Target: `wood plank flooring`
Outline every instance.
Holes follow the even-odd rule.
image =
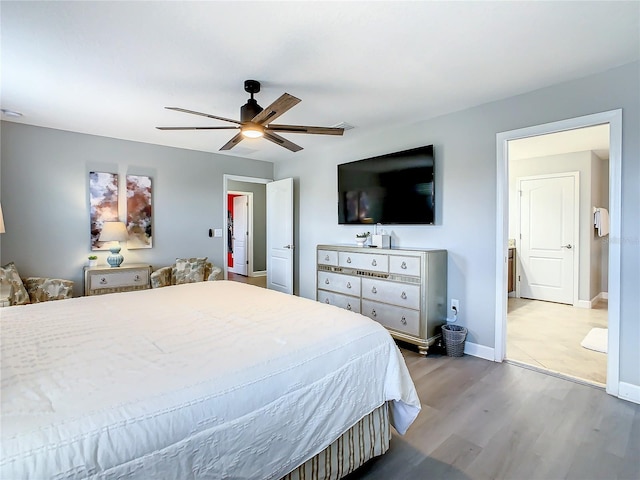
[[[604,387],[606,383],[607,357],[605,353],[597,352],[583,348],[580,343],[592,328],[607,328],[607,300],[601,301],[591,309],[579,308],[568,305],[517,298],[509,298],[507,320],[507,344],[506,357],[532,366],[582,379]]]
[[[264,276],[251,277],[238,274],[232,272],[228,272],[228,280],[233,281],[254,285],[259,287],[266,288],[267,279],[266,275]]]
[[[469,356],[449,357],[431,353],[425,358],[412,351],[402,349],[422,403],[422,411],[405,436],[393,435],[389,452],[369,462],[348,476],[348,480],[431,479],[479,480],[492,479],[535,480],[562,479],[595,480],[640,480],[640,406],[608,395],[600,389],[566,380],[506,363],[496,363]]]

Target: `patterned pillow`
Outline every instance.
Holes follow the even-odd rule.
[[[10,300],[10,305],[21,305],[30,303],[29,296],[20,277],[17,269],[14,263],[10,261],[10,263],[0,268],[0,280],[11,285],[12,287],[13,294]]]
[[[172,285],[176,285],[188,283],[202,282],[204,279],[205,264],[207,261],[207,257],[202,258],[191,258],[185,259],[177,258],[175,265],[172,269]]]
[[[47,301],[71,298],[73,294],[73,288],[74,282],[69,280],[35,277],[30,277],[25,279],[24,280],[24,284],[29,295],[31,303],[37,303]]]

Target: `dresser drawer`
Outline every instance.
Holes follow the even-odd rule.
[[[419,310],[420,306],[420,285],[405,284],[370,278],[362,278],[362,297],[380,302],[387,303],[413,309]]]
[[[320,289],[347,294],[349,295],[360,296],[361,290],[361,279],[356,276],[344,275],[330,272],[318,271],[318,289]]]
[[[343,252],[339,252],[338,261],[339,266],[343,267],[359,269],[378,272],[388,272],[389,263],[389,259],[388,255],[378,254]]]
[[[318,290],[317,295],[317,300],[320,302],[336,306],[353,312],[360,313],[360,298],[356,297],[353,297],[337,293],[322,290]]]
[[[420,276],[421,272],[421,259],[417,256],[398,256],[392,255],[389,259],[389,273],[414,276]]]
[[[393,330],[415,336],[419,336],[420,316],[418,311],[394,306],[363,299],[362,302],[362,309],[361,313],[385,326]]]
[[[317,263],[323,265],[338,266],[338,252],[329,250],[317,250]]]
[[[139,269],[131,269],[120,271],[113,271],[91,272],[87,273],[88,289],[91,292],[103,289],[115,289],[127,287],[149,288],[149,268],[141,268]]]

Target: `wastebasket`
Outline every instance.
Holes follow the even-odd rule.
[[[443,343],[445,347],[447,356],[456,357],[462,357],[464,354],[464,346],[467,333],[467,328],[455,325],[446,324],[442,326]]]

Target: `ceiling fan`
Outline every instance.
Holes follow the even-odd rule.
[[[303,150],[300,146],[284,138],[276,133],[297,133],[335,135],[343,135],[345,128],[272,124],[271,122],[300,102],[301,100],[289,94],[285,93],[266,108],[260,107],[253,96],[260,91],[260,82],[253,80],[245,80],[244,85],[245,91],[251,94],[251,98],[241,108],[240,115],[241,121],[176,107],[164,107],[168,109],[206,117],[236,124],[236,126],[190,127],[155,127],[161,130],[210,130],[237,129],[241,130],[233,138],[220,148],[220,150],[230,150],[245,138],[257,138],[262,137],[293,152]]]

